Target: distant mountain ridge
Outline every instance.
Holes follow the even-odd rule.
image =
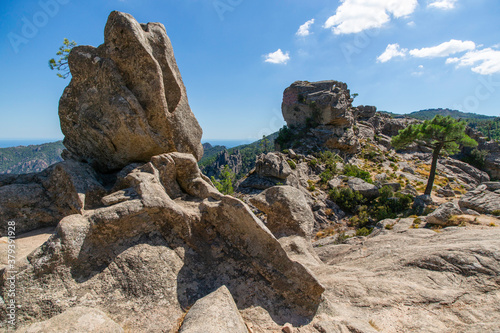
[[[62,161],[61,154],[65,147],[60,140],[55,142],[38,145],[20,146],[7,148],[0,148],[0,174],[17,174],[39,172],[45,169],[55,163]]]
[[[394,118],[402,118],[407,117],[422,120],[428,120],[433,119],[436,115],[449,116],[456,119],[465,120],[469,127],[481,132],[485,136],[492,140],[500,140],[500,117],[490,116],[480,114],[463,112],[456,110],[439,108],[435,109],[430,109],[417,111],[406,114],[400,114],[384,111],[379,112],[388,114]]]
[[[436,115],[449,116],[456,119],[469,119],[492,120],[498,117],[496,117],[473,113],[469,113],[456,110],[437,108],[439,109],[430,109],[417,111],[407,114],[409,117],[421,120],[428,120],[434,118]]]
[[[454,110],[445,108],[438,108],[436,109],[428,109],[417,111],[412,112],[407,114],[402,114],[394,113],[386,111],[379,111],[379,112],[388,114],[395,118],[408,117],[421,120],[428,120],[432,119],[437,115],[450,116],[455,119],[461,119],[490,120],[494,120],[500,117],[490,116],[480,114],[464,112],[458,110]]]

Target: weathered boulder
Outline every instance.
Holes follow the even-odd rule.
[[[366,120],[374,126],[375,132],[379,135],[381,134],[390,137],[397,135],[399,131],[407,127],[411,124],[417,123],[421,121],[411,118],[404,117],[402,118],[392,118],[389,114],[377,112],[374,116]]]
[[[185,317],[179,333],[204,333],[208,332],[215,333],[224,333],[228,332],[241,333],[248,333],[248,330],[240,314],[232,296],[226,286],[222,286],[217,290],[195,302]]]
[[[106,192],[96,173],[88,164],[72,161],[62,161],[37,174],[21,175],[0,175],[0,221],[16,221],[16,232],[21,233],[40,228],[56,225],[62,217],[72,214],[82,214],[84,210],[94,208],[100,205],[100,199]],[[0,234],[5,234],[7,224],[1,223],[0,228]]]
[[[309,238],[311,237],[314,225],[314,215],[302,191],[290,186],[275,186],[264,191],[250,200],[252,204],[262,211],[267,214],[267,226],[276,237],[298,235]]]
[[[437,190],[437,194],[442,196],[445,197],[455,197],[455,193],[453,189],[451,188],[450,184],[446,184],[446,185]]]
[[[417,195],[412,206],[412,208],[418,215],[423,214],[424,211],[427,206],[434,204],[434,203],[430,195],[424,195]]]
[[[359,178],[358,178],[353,177],[348,180],[348,185],[353,191],[358,192],[362,195],[367,198],[374,198],[378,196],[379,192],[378,188],[374,185],[367,182]]]
[[[202,131],[189,106],[185,88],[176,62],[171,44],[163,25],[159,23],[139,24],[131,15],[115,11],[110,14],[105,30],[105,43],[97,48],[89,46],[77,46],[71,52],[68,60],[72,75],[72,80],[64,92],[59,104],[59,114],[62,131],[65,135],[64,144],[67,148],[62,158],[88,162],[99,171],[106,172],[120,169],[133,162],[148,162],[153,155],[175,151],[193,154],[199,160],[204,151],[200,142]]]
[[[287,183],[287,178],[292,174],[292,170],[284,154],[276,153],[268,153],[257,156],[255,168],[250,172],[248,177],[242,181],[239,185],[242,188],[249,188],[263,190],[274,186],[280,183]]]
[[[283,155],[274,153],[268,153],[266,154],[262,154],[258,156],[256,162],[255,171],[259,176],[264,177],[271,177],[276,178],[281,180],[285,180],[292,172],[292,170]]]
[[[441,205],[433,212],[426,216],[425,221],[428,223],[436,225],[447,226],[452,225],[450,222],[450,218],[455,215],[459,215],[462,214],[462,211],[456,202],[448,202]]]
[[[98,309],[78,306],[69,309],[64,312],[45,321],[33,324],[26,328],[18,330],[19,332],[26,333],[36,333],[40,332],[49,333],[119,333],[125,332],[122,327],[108,317],[105,313]]]
[[[500,182],[485,182],[473,190],[468,192],[460,199],[459,204],[461,208],[466,208],[474,210],[481,213],[490,214],[496,211],[500,211]]]

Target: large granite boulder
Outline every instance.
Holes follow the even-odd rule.
[[[366,198],[372,199],[378,197],[379,195],[379,190],[376,186],[365,181],[359,178],[353,177],[348,180],[348,184],[349,188],[355,192],[359,192],[360,194]]]
[[[314,225],[314,216],[305,196],[302,191],[290,186],[275,186],[262,192],[257,196],[250,199],[252,204],[267,214],[267,226],[273,233],[276,237],[294,235],[298,235],[309,238],[311,237]]]
[[[58,163],[37,174],[13,175],[0,175],[0,220],[6,221],[0,225],[0,234],[5,235],[7,228],[7,221],[15,221],[17,233],[27,232],[39,228],[54,226],[65,216],[73,214],[83,214],[86,209],[94,208],[100,205],[100,198],[107,192],[102,184],[97,173],[87,164],[69,160]]]
[[[282,107],[282,111],[284,119],[289,127],[300,126],[305,125],[308,120],[315,122],[320,125],[351,126],[354,121],[354,113],[351,105],[352,100],[346,83],[331,80],[331,81],[310,82],[306,81],[299,81],[295,82],[284,91]]]
[[[436,210],[425,217],[425,222],[436,225],[447,226],[451,225],[450,222],[450,218],[453,216],[463,214],[460,208],[456,202],[448,202],[439,206]]]
[[[307,142],[302,142],[302,146],[319,147],[326,147],[330,149],[336,149],[354,154],[359,149],[359,138],[355,132],[355,127],[358,109],[352,106],[352,99],[346,83],[331,80],[317,82],[299,81],[295,82],[284,91],[282,106],[282,111],[284,119],[289,127],[293,130],[297,128],[307,128],[311,134],[309,138],[305,138]],[[364,106],[362,107],[364,115],[369,114],[370,111],[365,112]]]
[[[262,154],[256,157],[256,165],[254,169],[250,171],[249,176],[241,181],[239,185],[241,189],[245,188],[263,190],[274,186],[280,183],[284,184],[288,184],[288,177],[292,174],[292,170],[284,154],[270,152],[272,153]]]
[[[204,151],[200,142],[202,131],[189,106],[185,87],[178,69],[171,44],[163,25],[159,23],[139,24],[131,15],[115,11],[110,14],[105,29],[104,43],[97,48],[90,46],[78,46],[73,49],[68,60],[72,75],[72,80],[64,92],[59,104],[59,114],[62,131],[65,135],[64,144],[67,149],[63,154],[63,158],[87,162],[99,171],[106,172],[120,169],[133,162],[148,162],[151,157],[162,153],[175,152],[191,153],[199,160]]]

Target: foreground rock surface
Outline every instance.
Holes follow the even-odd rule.
[[[116,322],[139,331],[158,330],[173,327],[183,308],[189,307],[212,290],[224,285],[232,292],[239,308],[264,307],[269,313],[284,311],[276,316],[287,318],[306,318],[314,314],[320,303],[324,288],[307,268],[291,259],[280,243],[244,203],[232,197],[221,195],[198,168],[196,159],[191,154],[171,153],[153,157],[151,162],[131,170],[117,182],[111,194],[102,199],[109,206],[87,210],[82,214],[70,215],[61,220],[53,236],[42,246],[29,256],[27,262],[18,268],[16,279],[18,292],[15,300],[24,306],[18,312],[18,324],[47,319],[74,306],[92,306],[105,311]],[[2,296],[7,300],[6,289],[2,289]],[[132,308],[128,307],[129,301],[136,305]]]
[[[63,153],[63,158],[88,162],[99,171],[106,172],[120,169],[133,162],[148,162],[152,156],[175,151],[192,154],[200,160],[204,151],[200,142],[202,131],[189,106],[185,88],[175,59],[172,47],[164,26],[158,23],[139,24],[131,15],[118,12],[111,12],[105,30],[105,43],[97,48],[89,46],[78,46],[73,49],[68,60],[72,75],[72,79],[60,100],[59,113],[62,131],[65,135],[64,144],[68,150]]]

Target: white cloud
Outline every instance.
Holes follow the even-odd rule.
[[[341,0],[342,4],[337,9],[335,15],[329,17],[323,27],[332,29],[335,34],[343,34],[358,33],[365,30],[375,28],[379,28],[391,20],[391,15],[396,18],[407,16],[413,13],[418,4],[418,0]]]
[[[400,48],[399,44],[395,43],[397,44],[389,44],[386,49],[377,59],[378,62],[384,63],[390,60],[395,57],[405,57],[407,53],[408,49],[400,49]]]
[[[485,48],[487,49],[470,51],[463,56],[459,58],[448,58],[446,61],[447,64],[456,63],[458,67],[470,67],[473,72],[483,75],[487,75],[491,74],[500,73],[500,51],[489,48]]]
[[[310,27],[314,24],[315,20],[316,19],[311,19],[299,27],[298,31],[296,33],[297,36],[305,36],[303,37],[310,35]]]
[[[406,24],[410,27],[415,27],[416,25],[417,24],[413,21],[411,21]]]
[[[289,52],[283,53],[281,49],[279,49],[275,52],[265,55],[265,62],[276,64],[286,64],[290,59]]]
[[[456,5],[457,0],[435,0],[427,5],[429,6],[427,7],[442,9],[447,10],[455,8],[455,3]]]
[[[410,55],[420,58],[446,57],[453,54],[461,52],[473,50],[476,48],[476,44],[471,41],[467,41],[455,40],[453,39],[448,42],[443,43],[439,45],[432,47],[417,49],[410,50]]]

